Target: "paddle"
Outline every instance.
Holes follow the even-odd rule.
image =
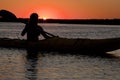
[[[56,36],[50,33],[44,31],[45,33],[53,37],[59,37],[57,36]]]

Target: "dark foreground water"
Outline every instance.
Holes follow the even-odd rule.
[[[32,53],[24,49],[4,48],[0,48],[0,80],[120,80],[120,50],[119,50],[111,52],[109,53],[112,54],[117,57],[96,56],[82,55],[70,55],[69,53],[51,52],[32,52],[37,55],[35,55],[29,54]],[[120,37],[120,26],[111,25],[113,26],[107,25],[87,25],[59,24],[41,24],[44,28],[47,31],[60,36],[62,37],[73,38],[103,38]],[[18,23],[0,23],[0,38],[6,37],[11,38],[16,38],[25,39],[25,37],[21,37],[20,34],[20,33],[23,28],[24,24]]]

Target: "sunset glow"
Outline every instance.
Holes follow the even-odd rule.
[[[45,18],[43,17],[48,18],[57,18],[59,16],[56,12],[56,11],[51,9],[43,8],[44,9],[39,9],[37,12],[41,18]]]
[[[66,16],[64,11],[61,10],[63,9],[59,9],[55,6],[56,7],[52,6],[48,7],[50,6],[42,6],[42,7],[37,9],[35,12],[39,14],[39,18],[53,19],[54,17],[54,19],[63,18],[68,17]]]
[[[43,20],[47,20],[47,18],[45,17],[43,17]]]
[[[31,13],[35,12],[39,14],[39,18],[54,19],[92,19],[90,18],[99,19],[104,19],[109,18],[107,19],[113,18],[111,19],[116,18],[120,18],[120,0],[103,0],[105,1],[97,0],[91,0],[93,1],[89,0],[41,0],[43,1],[39,0],[9,0],[5,1],[7,0],[1,0],[0,3],[0,10],[3,9],[13,12],[18,18],[28,18]]]

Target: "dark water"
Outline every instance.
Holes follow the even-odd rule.
[[[115,54],[113,55],[117,57],[111,57],[99,56],[79,55],[71,55],[68,53],[52,52],[28,52],[30,51],[24,49],[4,48],[0,48],[0,80],[120,80],[120,50],[110,52],[110,54]],[[114,26],[116,25],[109,26],[111,25],[87,25],[59,24],[41,24],[44,28],[47,31],[60,36],[62,37],[73,38],[105,38],[120,37],[120,26]],[[24,24],[18,23],[0,23],[0,38],[2,37],[17,38],[24,39],[27,37],[22,37],[21,38],[20,33],[23,28]],[[35,54],[37,55],[32,55]]]

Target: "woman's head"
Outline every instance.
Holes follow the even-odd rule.
[[[35,24],[39,23],[38,22],[38,14],[36,13],[32,13],[30,16],[30,23]]]

